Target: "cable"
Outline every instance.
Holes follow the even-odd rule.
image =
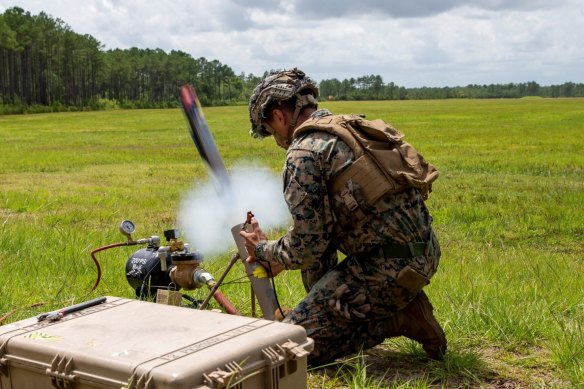
[[[277,307],[282,317],[282,319],[286,316],[283,311],[280,305],[276,289],[274,277],[272,271],[271,266],[268,266],[267,268],[268,274],[271,280],[272,285],[274,292],[275,299],[276,301]]]
[[[153,287],[155,290],[162,289],[171,290],[171,286],[170,284],[166,286],[162,285],[155,285],[149,284],[148,289],[148,294],[144,294],[144,289],[147,281],[151,282],[151,273],[156,269],[157,263],[150,267],[147,272],[142,281],[141,287],[140,288],[140,292],[139,296],[141,300],[146,299],[153,296],[150,293]],[[173,291],[176,291],[176,286],[173,282],[174,287]],[[154,297],[156,300],[156,295]]]

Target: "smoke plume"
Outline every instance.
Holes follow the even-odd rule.
[[[266,168],[255,166],[235,168],[230,174],[230,183],[211,182],[197,183],[195,187],[184,196],[179,209],[178,222],[186,241],[190,243],[191,248],[201,251],[207,258],[211,255],[221,253],[235,247],[231,233],[231,229],[234,225],[245,222],[247,211],[252,211],[259,222],[262,229],[266,231],[271,228],[285,226],[289,221],[289,215],[283,198],[281,178],[273,174]]]

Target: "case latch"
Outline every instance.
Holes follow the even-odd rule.
[[[287,354],[291,357],[291,359],[301,358],[306,356],[310,353],[309,352],[305,350],[302,346],[297,343],[290,340],[289,341],[281,345],[281,348],[285,350]]]
[[[0,357],[0,375],[8,376],[8,359],[4,357]]]
[[[295,373],[298,369],[298,359],[306,356],[310,353],[300,345],[290,339],[281,345],[276,345],[276,348],[269,347],[262,349],[262,353],[267,365],[265,387],[267,389],[275,389],[279,387],[278,382],[284,377]]]
[[[57,354],[53,359],[51,363],[51,367],[46,369],[46,373],[50,378],[52,386],[59,389],[67,389],[74,388],[75,385],[76,375],[72,373],[74,369],[73,362],[73,358],[68,358],[65,356],[61,357]]]
[[[154,379],[148,372],[138,377],[136,373],[133,374],[128,381],[128,385],[121,388],[122,389],[150,389],[154,387]]]
[[[270,367],[274,367],[282,364],[286,362],[298,359],[308,355],[310,353],[305,350],[302,346],[291,340],[289,340],[281,345],[276,345],[276,349],[269,347],[262,350],[262,353],[264,358]]]
[[[7,369],[8,362],[8,358],[5,357],[5,349],[7,341],[0,345],[0,375],[3,375],[8,376],[8,367]]]
[[[208,374],[203,374],[204,382],[207,386],[211,388],[216,389],[224,388],[233,386],[236,381],[240,378],[240,374],[242,370],[241,366],[235,362],[230,363],[226,364],[226,370],[218,369]]]

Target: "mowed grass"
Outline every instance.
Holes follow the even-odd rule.
[[[584,99],[521,99],[366,102],[324,102],[320,104],[338,113],[364,113],[370,118],[381,118],[395,125],[418,150],[442,172],[428,203],[443,252],[441,267],[426,290],[449,339],[449,353],[444,362],[425,361],[421,347],[405,339],[388,339],[385,344],[325,370],[310,373],[310,387],[422,388],[429,387],[584,387]],[[182,196],[207,175],[188,134],[182,113],[178,110],[117,111],[0,116],[0,316],[10,313],[5,323],[101,295],[134,296],[124,277],[124,263],[135,248],[115,249],[98,254],[104,272],[98,291],[89,293],[97,275],[89,254],[93,248],[125,240],[117,229],[120,221],[129,217],[137,224],[136,238],[159,234],[174,225]],[[258,141],[249,137],[246,107],[205,108],[205,114],[228,169],[253,160],[279,174],[285,153],[270,139]],[[297,271],[276,278],[281,304],[292,307],[304,296]],[[233,302],[249,315],[249,290],[247,284],[229,284],[223,290]],[[233,250],[226,246],[225,253],[207,261],[204,266],[218,277]],[[242,266],[234,268],[230,280],[235,281],[242,276]],[[274,239],[281,231],[269,231]]]

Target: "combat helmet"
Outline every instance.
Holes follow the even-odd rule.
[[[265,121],[267,118],[267,109],[275,102],[284,101],[296,97],[295,111],[293,115],[290,127],[294,128],[299,114],[302,108],[308,105],[317,105],[316,100],[319,94],[318,88],[313,80],[306,76],[304,72],[296,68],[295,69],[272,72],[262,80],[260,84],[255,87],[249,102],[249,113],[251,125],[250,133],[253,137],[260,138],[266,137],[272,135],[273,131]]]

